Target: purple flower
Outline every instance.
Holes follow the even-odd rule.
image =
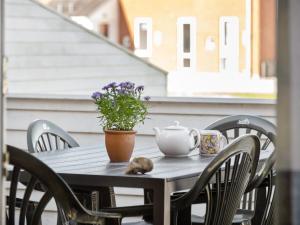
[[[102,90],[107,90],[111,88],[116,88],[117,86],[116,82],[112,82],[102,88]]]
[[[118,94],[125,94],[126,92],[126,90],[124,89],[118,89],[116,90]]]
[[[103,94],[99,92],[94,92],[91,97],[95,100],[96,100],[102,97]]]
[[[127,81],[128,82],[123,82],[119,84],[119,87],[122,89],[128,89],[129,90],[134,89],[135,84],[131,82]]]
[[[117,86],[116,82],[112,82],[108,84],[107,87],[112,88],[118,87]]]
[[[102,90],[108,90],[109,88],[109,86],[107,85],[103,87]]]
[[[136,87],[136,91],[140,92],[144,90],[144,86],[142,85]]]
[[[149,101],[150,100],[150,96],[146,96],[145,95],[144,100]]]
[[[121,84],[120,82],[118,86],[122,88],[123,87],[125,86],[125,82],[121,82]]]
[[[134,89],[135,84],[131,82],[128,82],[127,87],[129,89]]]

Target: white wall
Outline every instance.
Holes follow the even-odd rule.
[[[162,96],[166,95],[167,81],[166,72],[138,58],[123,48],[94,33],[87,30],[65,17],[60,15],[37,2],[29,0],[6,0],[6,11],[5,54],[8,59],[7,71],[8,85],[8,91],[11,93],[30,93],[81,94],[90,95],[93,91],[98,90],[103,86],[109,82],[114,81],[118,82],[128,80],[147,86],[146,94]]]
[[[205,95],[209,96],[216,95],[221,95],[244,94],[251,94],[255,95],[263,94],[272,95],[277,92],[277,77],[268,78],[268,79],[257,77],[249,77],[242,74],[215,73],[207,72],[193,72],[171,71],[168,75],[168,94],[172,96],[190,96]]]
[[[7,98],[7,143],[22,147],[26,147],[26,131],[30,123],[37,118],[50,120],[57,124],[74,136],[82,146],[89,145],[96,145],[103,141],[103,134],[102,129],[98,124],[96,107],[90,98],[86,96],[48,95],[10,94]],[[144,125],[137,126],[137,145],[147,145],[154,144],[154,133],[152,129],[154,126],[163,127],[170,125],[176,120],[180,121],[183,126],[201,128],[205,127],[216,120],[228,115],[242,114],[259,115],[275,123],[275,102],[271,100],[231,99],[213,98],[153,98],[149,103],[149,116]]]

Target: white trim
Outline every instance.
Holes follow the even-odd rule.
[[[7,109],[10,110],[31,110],[48,111],[46,110],[55,111],[61,111],[63,112],[71,110],[75,110],[75,106],[77,111],[84,112],[95,112],[95,107],[91,104],[92,100],[89,96],[85,95],[57,94],[39,94],[39,95],[27,93],[18,94],[16,93],[8,93],[6,97],[8,102]],[[260,105],[263,104],[272,105],[276,106],[276,100],[268,99],[241,98],[221,97],[223,98],[217,97],[164,97],[152,96],[149,102],[151,104],[157,103],[160,105],[164,105],[167,103],[174,104],[172,103],[184,104],[188,103],[201,104],[238,104],[236,105],[245,104],[256,104]],[[150,107],[150,111],[155,109]],[[68,107],[65,106],[67,101]],[[44,107],[40,106],[44,104]],[[180,111],[180,108],[176,108]]]
[[[252,4],[252,0],[245,0],[245,5],[246,11],[245,15],[246,27],[246,44],[245,48],[246,52],[245,57],[245,72],[247,77],[250,77],[251,75],[251,61],[252,63],[251,56],[251,35],[251,29],[252,23],[251,25]]]
[[[239,18],[235,16],[221,16],[219,20],[219,71],[221,72],[233,74],[238,74],[239,72],[239,47],[240,39],[239,34],[240,36],[239,27]],[[236,45],[234,45],[234,49],[233,46],[229,46],[229,48],[227,44],[223,44],[225,43],[227,38],[225,35],[224,26],[225,22],[229,22],[235,25],[234,28],[235,30],[233,36],[230,36],[234,39],[233,40],[229,40]],[[224,70],[223,65],[223,59],[229,59],[227,58],[231,59],[231,66],[234,68],[230,68],[228,72],[228,70]]]
[[[196,17],[179,17],[177,20],[177,68],[181,70],[183,69],[186,70],[193,70],[193,72],[196,68]],[[183,26],[185,24],[189,24],[190,26],[190,51],[189,53],[185,53],[183,47]],[[184,67],[183,62],[184,59],[189,59],[190,61],[190,67]]]
[[[134,42],[135,50],[134,52],[137,56],[142,57],[151,57],[152,53],[152,18],[148,17],[136,17],[134,20]],[[147,34],[147,49],[140,49],[140,24],[143,24],[141,23],[146,24]]]

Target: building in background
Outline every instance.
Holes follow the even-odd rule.
[[[46,0],[50,6],[70,16],[87,16],[93,25],[93,30],[134,51],[136,55],[146,59],[164,69],[168,71],[180,70],[202,72],[240,73],[253,76],[258,75],[263,77],[274,76],[275,56],[275,25],[276,5],[275,0],[230,0],[226,1],[212,0],[191,0],[179,1],[163,0],[88,0],[84,1],[76,0]]]
[[[7,69],[8,91],[10,93],[68,94],[80,94],[88,96],[93,92],[110,82],[131,81],[141,85],[146,85],[145,94],[155,96],[165,96],[167,93],[167,72],[150,63],[145,61],[119,45],[82,27],[65,17],[37,2],[29,0],[6,0],[6,9],[5,52],[7,59]]]
[[[56,10],[72,8],[73,13],[61,11],[73,18],[83,17],[89,20],[92,25],[91,29],[100,34],[132,51],[136,55],[169,72],[167,92],[171,95],[191,95],[196,96],[206,93],[217,93],[221,94],[236,93],[258,93],[274,95],[276,91],[275,64],[276,53],[275,48],[275,37],[276,5],[275,0],[230,0],[226,1],[212,0],[184,0],[179,1],[165,0],[96,0],[92,1],[68,0],[41,0]],[[87,10],[73,10],[79,7],[85,7]],[[72,1],[75,7],[68,7]]]
[[[38,0],[41,2],[51,8],[64,15],[69,17],[76,22],[80,24],[86,28],[92,30],[114,42],[119,43],[119,5],[118,0]]]

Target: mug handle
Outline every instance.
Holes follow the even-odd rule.
[[[194,128],[192,130],[191,128],[189,135],[192,135],[194,131],[195,134],[196,132],[197,138],[197,140],[195,144],[190,150],[191,151],[198,147],[200,144],[200,133],[198,129]]]
[[[220,132],[221,138],[222,142],[221,140],[221,146],[220,147],[222,151],[223,149],[228,143],[227,138],[221,133]]]

